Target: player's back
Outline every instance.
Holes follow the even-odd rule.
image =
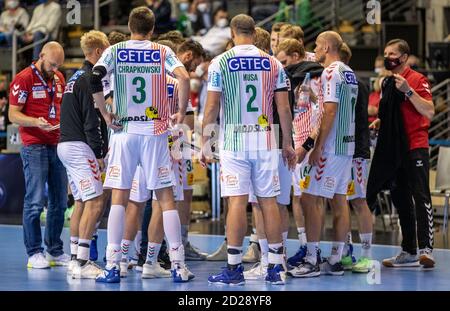
[[[273,107],[272,102],[275,90],[281,88],[286,88],[286,76],[281,65],[276,59],[252,45],[239,45],[220,55],[213,61],[209,79],[209,90],[217,90],[222,92],[221,105],[221,124],[223,131],[223,149],[233,151],[242,151],[249,150],[249,144],[253,136],[263,137],[257,133],[264,133],[264,142],[259,147],[271,149],[268,139],[270,130],[273,119]]]
[[[114,102],[115,110],[126,132],[145,135],[158,135],[165,132],[170,114],[168,102],[166,69],[170,72],[179,63],[172,50],[162,45],[148,41],[128,40],[117,44],[109,48],[110,50],[102,56],[102,61],[107,67],[109,73],[113,73],[114,79]]]

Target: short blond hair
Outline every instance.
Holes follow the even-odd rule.
[[[339,52],[339,55],[342,62],[348,65],[352,56],[352,52],[350,48],[346,43],[342,43],[342,45]]]
[[[303,42],[304,38],[304,32],[300,26],[289,24],[282,26],[279,33],[279,37],[287,39],[287,38],[294,39],[298,40]]]
[[[298,53],[299,57],[302,59],[304,58],[306,53],[305,52],[304,46],[297,40],[293,39],[288,39],[284,40],[278,45],[277,50],[277,54],[283,51],[287,56],[291,56],[295,53]]]
[[[94,50],[98,48],[103,49],[109,46],[110,45],[108,39],[108,37],[102,32],[96,30],[92,30],[82,35],[80,41],[80,45],[82,50],[85,55],[90,55]]]
[[[270,49],[270,33],[262,28],[260,27],[256,27],[255,30],[255,36],[254,45],[258,48],[262,50],[267,53],[269,53]]]

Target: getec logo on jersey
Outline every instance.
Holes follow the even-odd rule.
[[[349,71],[344,71],[343,74],[344,74],[345,82],[348,84],[354,85],[358,85],[356,77],[354,73],[355,72]]]
[[[149,50],[127,49],[118,49],[117,54],[117,59],[118,63],[161,63],[161,50]]]
[[[228,67],[231,72],[242,71],[270,71],[271,69],[270,62],[269,58],[265,57],[234,57],[227,60]]]

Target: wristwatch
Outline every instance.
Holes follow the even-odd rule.
[[[406,92],[405,93],[405,94],[408,98],[412,96],[414,94],[412,89],[410,89]]]

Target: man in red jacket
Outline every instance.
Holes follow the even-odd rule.
[[[397,89],[405,94],[405,98],[400,107],[405,131],[409,146],[408,156],[403,163],[394,181],[391,191],[393,202],[398,211],[403,238],[402,243],[402,252],[397,256],[383,260],[383,265],[387,267],[417,267],[432,268],[435,263],[432,254],[434,237],[433,232],[433,213],[429,185],[429,155],[428,130],[434,114],[434,107],[429,83],[426,77],[410,68],[406,63],[410,54],[409,44],[405,41],[398,38],[387,42],[384,52],[386,69],[393,73]],[[417,242],[419,247],[419,256],[417,256]],[[379,123],[379,119],[373,123]]]
[[[21,151],[25,180],[26,192],[24,200],[23,219],[24,240],[27,253],[29,257],[27,267],[32,268],[47,268],[51,265],[66,265],[70,258],[63,251],[63,243],[60,237],[64,222],[64,214],[67,204],[67,178],[66,171],[58,158],[56,149],[59,138],[60,107],[65,86],[64,76],[57,69],[64,63],[64,50],[58,42],[49,42],[43,48],[39,56],[39,60],[32,64],[17,75],[10,86],[10,102],[9,117],[12,122],[19,125],[19,131],[24,145]],[[47,215],[45,235],[46,255],[43,254],[42,240],[40,224],[40,215],[45,205],[45,187],[48,183],[48,192]]]

